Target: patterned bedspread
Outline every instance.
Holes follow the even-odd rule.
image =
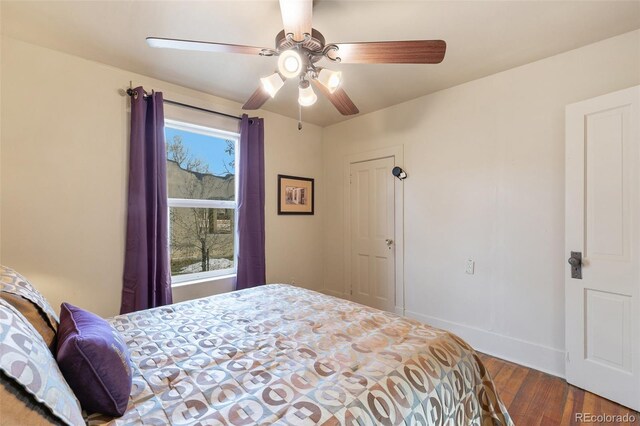
[[[126,414],[117,420],[95,415],[89,417],[89,424],[208,425],[290,424],[295,425],[377,425],[417,424],[426,425],[513,425],[512,421],[496,393],[494,384],[472,348],[456,336],[403,317],[293,286],[274,284],[114,317],[110,321],[129,345],[134,366],[132,394]]]

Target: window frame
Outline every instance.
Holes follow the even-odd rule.
[[[164,127],[189,132],[226,140],[231,140],[235,143],[234,190],[234,200],[212,200],[194,199],[172,198],[167,193],[167,213],[169,217],[171,208],[201,208],[232,209],[234,212],[234,264],[233,268],[177,275],[171,275],[171,285],[176,286],[216,279],[227,277],[235,277],[237,273],[238,243],[237,229],[238,219],[237,199],[238,193],[239,149],[239,145],[240,133],[226,131],[178,120],[165,118],[164,123]],[[167,221],[168,235],[171,235],[170,221]],[[169,244],[169,258],[171,258],[171,247]],[[167,142],[165,139],[165,148]]]

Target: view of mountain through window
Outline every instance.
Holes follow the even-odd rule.
[[[235,207],[236,138],[228,137],[214,129],[167,121],[165,128],[165,137],[167,153],[167,170],[170,229],[170,257],[173,282],[231,273],[235,273]]]

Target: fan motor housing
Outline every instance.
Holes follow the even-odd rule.
[[[307,40],[297,43],[294,40],[287,39],[284,29],[277,34],[275,41],[276,51],[281,52],[292,48],[299,44],[302,47],[316,53],[322,52],[325,46],[325,38],[320,32],[312,28],[312,32],[311,37]]]

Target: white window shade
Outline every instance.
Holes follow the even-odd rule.
[[[238,134],[240,127],[240,120],[215,114],[205,112],[166,103],[164,103],[164,113],[165,119],[181,122],[186,122],[210,128],[218,129],[224,131]],[[194,103],[192,99],[184,102],[184,103],[208,109],[220,110],[219,106],[202,103]]]

